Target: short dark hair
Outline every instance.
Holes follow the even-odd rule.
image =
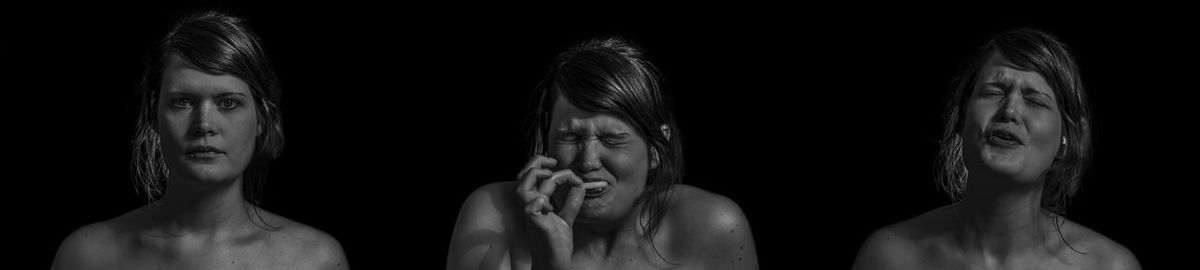
[[[256,138],[253,156],[243,175],[243,197],[254,205],[261,205],[261,190],[267,175],[269,164],[281,154],[284,140],[280,102],[282,93],[277,77],[268,60],[259,38],[246,24],[244,20],[218,11],[203,11],[186,17],[180,21],[168,32],[148,59],[137,93],[140,103],[136,123],[136,132],[132,141],[133,157],[131,168],[137,185],[151,202],[163,194],[168,171],[161,149],[160,135],[156,132],[157,120],[157,102],[161,88],[163,72],[171,56],[177,55],[204,73],[234,76],[248,84],[256,106],[258,121],[263,128],[263,133]]]
[[[956,202],[962,199],[968,172],[962,159],[962,139],[959,133],[963,125],[966,105],[973,90],[979,71],[993,54],[997,53],[1020,69],[1035,72],[1045,78],[1057,97],[1057,104],[1062,114],[1064,134],[1067,141],[1064,156],[1055,160],[1046,173],[1042,197],[1041,208],[1063,216],[1070,199],[1077,191],[1082,177],[1090,161],[1092,147],[1090,106],[1076,64],[1066,45],[1050,34],[1037,30],[1024,28],[1009,31],[993,36],[984,46],[980,48],[953,82],[947,105],[944,127],[938,155],[938,173],[937,182],[940,188]]]
[[[674,184],[681,183],[683,170],[682,137],[676,125],[671,107],[669,94],[660,87],[660,76],[656,68],[647,60],[639,49],[619,37],[588,40],[558,55],[534,94],[536,109],[531,130],[529,155],[545,155],[547,150],[549,127],[554,104],[559,96],[563,96],[567,101],[585,111],[609,113],[631,124],[651,149],[657,151],[659,158],[659,166],[651,170],[647,178],[645,193],[637,199],[638,204],[645,203],[639,214],[650,219],[644,226],[646,240],[650,240],[659,227]],[[663,125],[668,129],[664,134]]]

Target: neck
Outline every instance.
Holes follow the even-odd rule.
[[[583,224],[578,224],[573,230],[574,253],[579,254],[586,254],[590,257],[597,258],[603,258],[608,257],[617,246],[629,243],[636,245],[642,234],[640,224],[648,221],[640,217],[639,211],[640,207],[633,207],[632,213],[620,220],[611,224],[589,224],[586,226],[577,226]]]
[[[968,253],[974,253],[983,256],[987,259],[1001,259],[1024,252],[1031,251],[1043,244],[1047,235],[1047,226],[1050,216],[1041,209],[1042,187],[1040,183],[1015,187],[997,187],[987,186],[987,183],[1013,183],[1005,179],[969,179],[967,191],[962,201],[952,207],[953,213],[959,222],[959,242]]]
[[[203,183],[171,176],[168,180],[168,189],[161,199],[155,202],[157,210],[156,215],[164,224],[166,233],[178,234],[195,233],[213,234],[230,230],[249,224],[250,218],[247,207],[252,207],[242,198],[241,177],[233,181],[226,181],[219,183]]]

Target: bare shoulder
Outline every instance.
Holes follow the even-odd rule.
[[[674,257],[701,262],[709,266],[717,265],[734,269],[756,269],[758,266],[756,250],[750,224],[741,207],[734,201],[724,196],[689,185],[678,184],[673,186],[672,196],[664,216],[663,227],[669,231],[669,253]]]
[[[694,229],[702,230],[725,231],[744,229],[749,230],[749,224],[740,206],[732,200],[724,196],[692,186],[683,184],[673,185],[673,192],[669,206],[670,212],[669,218],[673,220],[700,221],[698,222],[687,222],[680,225],[695,225]]]
[[[510,251],[510,238],[514,235],[521,233],[520,224],[515,193],[516,185],[514,181],[489,183],[476,189],[468,196],[461,206],[451,238],[447,260],[447,269],[506,269],[511,261]],[[511,239],[515,243],[521,239]]]
[[[853,269],[921,269],[920,259],[928,257],[925,251],[935,247],[948,235],[945,221],[947,208],[942,207],[903,221],[883,227],[874,231],[861,245],[855,260]]]
[[[296,266],[305,269],[348,269],[348,263],[342,246],[332,235],[311,226],[291,220],[276,214],[263,210],[259,210],[268,224],[278,229],[266,231],[271,249],[279,256],[297,264]]]
[[[1139,262],[1129,249],[1100,233],[1080,224],[1066,219],[1062,226],[1062,230],[1065,240],[1070,245],[1060,248],[1062,254],[1068,254],[1073,261],[1081,261],[1095,269],[1141,269]]]
[[[110,269],[121,268],[120,264],[127,255],[134,252],[131,247],[136,237],[148,224],[147,212],[150,206],[144,206],[108,220],[90,224],[80,227],[67,236],[60,245],[53,262],[52,269]]]
[[[504,230],[503,220],[513,213],[512,206],[516,187],[515,182],[509,181],[504,182],[497,182],[484,185],[478,188],[471,193],[464,202],[460,211],[457,222],[461,225],[477,226],[499,231]]]
[[[115,263],[114,259],[122,250],[118,245],[119,234],[113,227],[110,220],[87,225],[77,229],[64,239],[57,250],[53,264],[51,269],[91,269],[100,268]]]

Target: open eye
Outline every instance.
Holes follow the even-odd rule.
[[[236,99],[230,98],[226,98],[218,101],[218,105],[221,109],[226,110],[230,110],[235,109],[241,106],[242,105],[241,101]]]
[[[192,107],[193,103],[191,99],[183,97],[179,97],[181,98],[175,98],[170,101],[171,105],[177,108],[188,108]]]

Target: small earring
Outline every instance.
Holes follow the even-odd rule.
[[[1061,159],[1065,157],[1067,152],[1066,148],[1068,144],[1067,140],[1064,135],[1061,142],[1061,146],[1058,152],[1056,159]]]

